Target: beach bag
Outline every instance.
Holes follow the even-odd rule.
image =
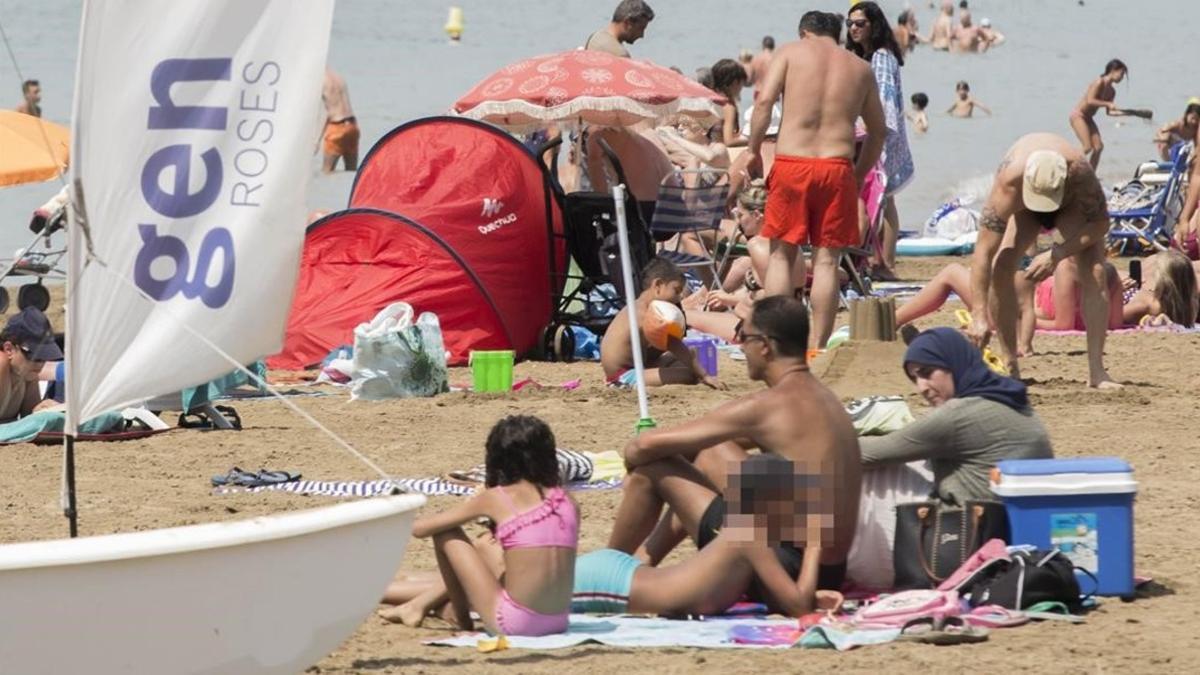
[[[957,616],[962,612],[958,593],[954,591],[924,590],[908,590],[889,595],[858,610],[851,619],[853,624],[864,627],[903,627],[916,620],[931,619],[937,624],[943,623],[946,618]]]
[[[351,377],[351,398],[369,400],[425,396],[431,396],[448,391],[447,358],[437,317],[431,313],[423,313],[413,322],[413,308],[405,302],[388,305],[371,322],[361,324],[354,329],[353,370]]]
[[[893,561],[895,572],[895,588],[900,589],[933,589],[951,575],[990,538],[1009,542],[1009,529],[1006,511],[1000,502],[967,500],[963,506],[953,506],[935,501],[929,501],[897,505],[896,510],[896,525]]]
[[[1080,603],[1081,589],[1075,572],[1076,567],[1063,552],[1056,548],[1051,550],[1018,550],[1003,558],[997,558],[977,570],[959,586],[959,590],[972,606],[987,605],[996,605],[1015,610],[1021,610],[1045,601],[1060,602],[1074,607]]]

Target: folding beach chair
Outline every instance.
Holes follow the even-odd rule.
[[[1165,250],[1170,245],[1171,228],[1183,205],[1189,164],[1194,148],[1192,143],[1178,145],[1172,149],[1172,157],[1170,162],[1146,162],[1139,166],[1131,180],[1115,189],[1108,202],[1110,225],[1108,236],[1109,249],[1119,254],[1128,254],[1148,250]]]
[[[702,268],[708,271],[712,284],[719,281],[716,257],[704,235],[711,235],[711,241],[716,242],[730,187],[728,172],[710,169],[677,170],[667,175],[661,182],[650,227],[655,240],[665,241],[658,253],[659,257],[669,260],[681,268]],[[683,250],[685,240],[698,243],[703,254],[690,253]]]

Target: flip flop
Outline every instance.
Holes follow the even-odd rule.
[[[989,633],[988,629],[975,627],[968,624],[960,617],[947,617],[940,622],[931,617],[919,618],[905,624],[896,640],[902,642],[907,642],[942,646],[975,643],[986,641]]]
[[[284,471],[272,471],[261,469],[255,476],[256,480],[256,484],[251,487],[279,484],[300,480],[301,474],[294,474]]]
[[[229,486],[248,486],[248,483],[257,480],[258,476],[254,473],[244,471],[237,467],[233,467],[226,475],[212,476],[211,483],[214,487]]]
[[[982,605],[973,609],[961,618],[970,626],[993,628],[1002,628],[1019,626],[1029,622],[1030,618],[1024,612],[1016,611],[997,605]]]

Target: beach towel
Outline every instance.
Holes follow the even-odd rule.
[[[405,492],[434,496],[466,496],[474,493],[482,484],[469,484],[438,477],[424,478],[395,478],[391,482],[384,480],[330,481],[306,480],[248,488],[230,486],[216,488],[213,494],[229,494],[241,492],[254,492],[273,491],[307,495],[343,498],[348,497],[364,498],[391,494],[393,484]],[[618,478],[598,481],[580,481],[568,483],[567,489],[573,491],[615,489],[621,487],[622,480]]]
[[[1200,323],[1191,328],[1172,323],[1156,326],[1127,326],[1116,329],[1108,329],[1108,334],[1156,333],[1189,334],[1200,333]],[[1037,329],[1036,333],[1040,335],[1059,336],[1085,336],[1087,331],[1070,329],[1064,330]]]
[[[65,414],[57,411],[45,411],[32,414],[17,420],[0,425],[0,444],[10,444],[41,440],[46,441],[61,440],[65,426]],[[124,431],[126,438],[143,436],[153,432],[147,430],[135,432],[136,436],[131,436],[125,430],[125,420],[119,412],[108,412],[86,421],[80,425],[78,440],[103,440],[113,435],[112,441]]]
[[[716,621],[688,621],[649,617],[617,616],[606,617],[572,614],[567,633],[536,637],[507,636],[507,642],[511,648],[540,650],[559,649],[589,643],[596,643],[618,647],[643,647],[647,648],[680,647],[715,649],[743,648],[748,649],[789,648],[794,642],[748,641],[746,637],[774,632],[785,636],[795,632],[798,625],[796,619],[769,619],[761,617],[726,618]],[[425,641],[430,645],[475,648],[481,639],[487,639],[486,633],[474,633]]]

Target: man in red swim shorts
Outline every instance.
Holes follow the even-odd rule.
[[[857,199],[860,184],[879,159],[886,134],[885,120],[875,80],[867,62],[839,46],[841,23],[837,15],[812,10],[801,17],[800,40],[779,48],[771,62],[761,96],[755,104],[748,150],[752,172],[761,166],[760,150],[771,115],[771,105],[781,94],[784,100],[774,165],[767,182],[768,191],[762,235],[771,240],[771,253],[763,285],[767,295],[791,295],[796,292],[793,274],[802,279],[805,274],[796,265],[802,243],[814,247],[811,299],[815,345],[823,349],[832,333],[838,302],[837,268],[843,248],[859,244]],[[869,133],[855,162],[855,122],[861,116]]]

